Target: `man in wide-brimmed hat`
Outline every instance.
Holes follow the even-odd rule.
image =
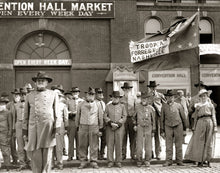
[[[120,92],[118,91],[113,91],[112,96],[112,103],[106,105],[106,110],[104,114],[104,118],[106,125],[107,152],[108,166],[109,168],[113,166],[115,160],[117,168],[118,167],[121,167],[122,157],[122,145],[124,130],[124,124],[126,120],[127,114],[126,110],[125,105],[120,103]],[[116,157],[114,160],[114,150],[115,152]]]
[[[69,115],[69,125],[68,130],[69,146],[74,146],[75,143],[76,149],[76,157],[78,160],[78,145],[77,130],[75,120],[78,105],[84,100],[79,97],[80,91],[79,87],[75,86],[74,88],[73,86],[70,92],[71,92],[71,100],[70,98],[67,102],[67,106]],[[74,147],[69,147],[68,150],[68,160],[66,161],[71,161],[73,159],[74,155]]]
[[[183,131],[187,130],[186,129],[186,121],[185,114],[183,108],[180,104],[175,102],[174,94],[173,90],[167,90],[166,94],[165,94],[167,101],[167,103],[163,104],[161,112],[161,125],[160,123],[161,129],[161,135],[165,137],[166,143],[166,162],[162,165],[165,166],[171,166],[173,162],[172,160],[173,156],[173,142],[175,142],[176,154],[176,161],[178,166],[183,166],[183,164],[182,159],[183,161],[182,151]]]
[[[146,92],[141,92],[141,102],[135,106],[135,113],[133,118],[134,124],[135,124],[134,129],[137,133],[136,142],[137,140],[137,166],[140,167],[141,167],[143,161],[144,166],[149,167],[150,165],[150,161],[152,157],[152,133],[154,133],[156,128],[155,121],[155,110],[151,105],[150,99],[151,95],[150,95]],[[143,159],[143,148],[145,151],[145,156]]]
[[[32,166],[32,171],[35,173],[46,172],[50,172],[52,160],[52,154],[53,148],[56,144],[55,133],[57,136],[60,132],[61,123],[58,111],[59,109],[59,101],[58,94],[51,90],[47,89],[47,85],[52,82],[52,78],[50,78],[45,72],[39,71],[32,79],[36,85],[36,90],[29,93],[26,97],[26,101],[24,113],[23,126],[23,136],[28,139],[25,147],[26,151],[30,154],[31,158]]]
[[[9,143],[12,133],[12,124],[11,115],[6,105],[9,101],[6,97],[0,97],[0,147],[2,154],[4,162],[5,167],[7,171],[9,171],[10,163],[10,153],[11,155],[10,146],[10,141]]]
[[[79,143],[78,141],[79,147],[79,156],[81,163],[79,167],[79,169],[85,168],[87,164],[88,148],[89,146],[90,150],[90,159],[91,165],[92,167],[97,169],[98,167],[97,161],[98,159],[98,152],[99,140],[98,140],[101,135],[100,129],[104,128],[103,127],[103,115],[101,106],[95,102],[95,89],[89,87],[88,91],[84,93],[86,93],[86,100],[79,104],[77,110],[77,114],[75,120],[76,125],[79,129],[78,133],[78,137]]]
[[[58,168],[56,169],[62,170],[63,168],[63,153],[65,141],[64,140],[65,130],[69,129],[68,128],[68,111],[65,99],[63,94],[64,92],[63,86],[61,85],[54,85],[50,88],[53,90],[58,94],[59,98],[59,108],[58,112],[60,119],[61,122],[60,133],[56,135],[56,147],[54,147],[54,148],[56,155],[56,165],[55,165],[55,161],[53,158],[53,164],[55,168],[55,166]],[[70,147],[72,147],[71,145]]]
[[[101,143],[99,147],[99,153],[98,158],[99,160],[103,160],[104,158],[105,153],[106,141],[106,129],[105,122],[102,129],[101,128],[102,136],[100,137]],[[103,92],[102,88],[95,88],[96,96],[95,101],[101,106],[103,114],[104,114],[106,105],[105,104],[103,100],[104,98]]]
[[[7,108],[10,110],[11,114],[12,126],[15,127],[15,106],[19,103],[21,99],[20,92],[20,88],[15,88],[14,91],[11,92],[13,96],[13,100],[7,104]],[[11,154],[13,162],[13,164],[17,164],[18,158],[16,146],[16,136],[15,131],[13,131],[11,139]]]
[[[160,129],[160,120],[162,104],[167,102],[164,96],[164,95],[156,90],[157,86],[159,86],[160,85],[155,82],[157,81],[150,81],[148,86],[147,84],[147,88],[148,87],[150,91],[149,90],[149,95],[151,95],[150,100],[152,101],[152,105],[154,108],[156,112],[155,111],[155,116],[156,130],[154,135],[155,147],[154,146],[155,150],[156,158],[158,160],[162,159],[160,157],[161,150],[161,146]]]
[[[135,132],[133,128],[134,126],[132,119],[134,112],[136,97],[132,95],[132,89],[133,87],[130,82],[124,82],[123,86],[121,86],[122,91],[123,89],[124,94],[122,98],[121,97],[121,102],[125,105],[127,113],[127,118],[125,124],[125,129],[123,142],[122,153],[122,158],[123,160],[126,159],[127,149],[127,143],[128,137],[129,135],[130,151],[130,155],[132,159],[135,159],[136,157],[136,152],[135,154],[136,149],[136,145]]]

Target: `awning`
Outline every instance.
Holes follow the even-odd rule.
[[[203,64],[220,64],[220,44],[201,44],[199,45],[200,51],[200,63]]]

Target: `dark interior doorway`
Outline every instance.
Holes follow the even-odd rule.
[[[218,125],[220,125],[220,86],[209,86],[208,89],[213,91],[212,92],[212,93],[210,97],[214,102],[216,105],[217,103],[216,112],[216,117]]]

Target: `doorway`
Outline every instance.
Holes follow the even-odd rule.
[[[216,114],[217,124],[220,125],[220,86],[210,86],[209,85],[208,90],[212,90],[212,95],[211,93],[210,97],[214,102],[217,106],[216,109]]]
[[[26,67],[28,68],[17,68],[15,73],[16,80],[15,87],[18,88],[22,87],[27,83],[29,83],[33,86],[31,87],[35,87],[35,85],[33,81],[32,82],[32,77],[36,76],[37,72],[41,71],[45,71],[47,75],[53,79],[52,83],[49,84],[48,88],[49,88],[53,85],[62,84],[64,88],[64,90],[69,90],[71,87],[71,75],[70,68],[54,67],[52,69],[52,67],[32,68],[34,67],[30,68]]]

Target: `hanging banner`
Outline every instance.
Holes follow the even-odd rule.
[[[140,43],[134,42],[130,42],[130,46],[129,44],[130,49],[131,61],[133,63],[145,60],[158,56],[166,54],[170,53],[169,52],[169,46],[170,40],[168,37],[166,40],[162,40],[149,42]]]
[[[88,2],[64,1],[66,2],[60,1],[51,1],[41,2],[19,1],[14,1],[12,2],[8,1],[6,2],[0,2],[0,18],[114,18],[115,12],[114,2],[113,1],[103,2],[93,2],[95,1]]]

